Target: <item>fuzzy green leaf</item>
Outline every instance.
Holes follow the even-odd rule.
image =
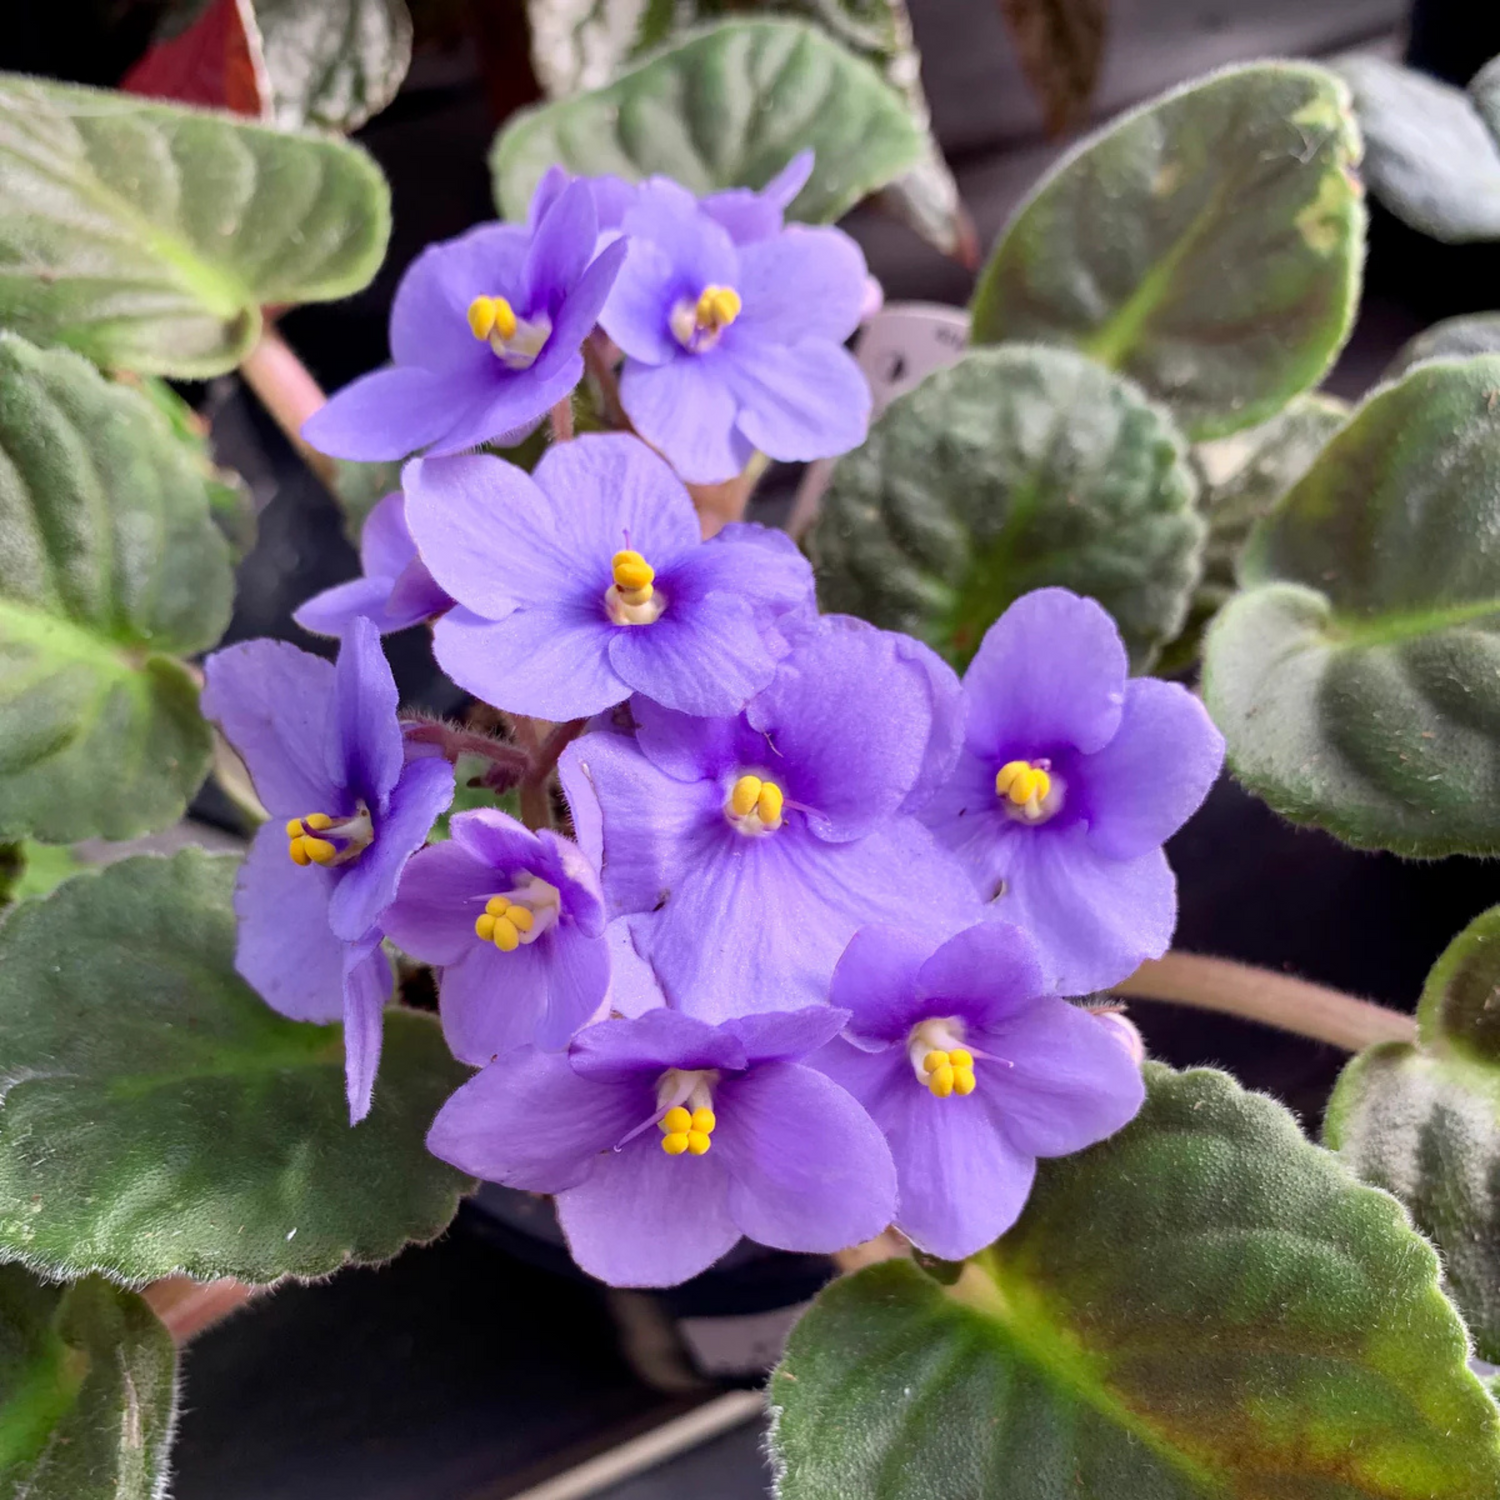
[[[1374,54],[1341,59],[1337,68],[1349,84],[1365,146],[1364,175],[1374,195],[1404,223],[1443,242],[1456,243],[1500,239],[1500,147],[1469,93]]]
[[[93,1277],[70,1285],[44,1284],[20,1266],[0,1266],[0,1494],[20,1500],[157,1500],[165,1493],[168,1456],[176,1409],[176,1355],[169,1335],[142,1298]]]
[[[1483,354],[1500,354],[1500,311],[1459,316],[1441,321],[1409,340],[1398,352],[1385,372],[1385,380],[1394,380],[1422,361],[1445,358],[1467,358]]]
[[[0,333],[0,837],[31,835],[58,844],[92,837],[127,838],[167,825],[179,817],[207,770],[212,740],[197,710],[197,689],[177,657],[212,646],[228,621],[233,588],[226,543],[210,518],[206,469],[143,395],[103,379],[86,361],[64,350],[42,350]]]
[[[450,1057],[431,1016],[390,1010],[373,1111],[357,1128],[348,1124],[341,1028],[288,1021],[267,1007],[234,972],[235,920],[230,901],[238,861],[189,849],[172,858],[138,857],[69,881],[48,897],[16,908],[0,929],[0,1257],[18,1260],[60,1276],[97,1272],[134,1283],[180,1271],[198,1278],[230,1276],[253,1282],[326,1274],[346,1263],[387,1260],[411,1240],[429,1240],[451,1220],[466,1179],[425,1152],[424,1135],[442,1102],[469,1074]]]
[[[973,307],[974,341],[1022,340],[1069,344],[1137,380],[1149,394],[1170,406],[1191,438],[1207,439],[1261,423],[1322,378],[1348,334],[1357,300],[1365,218],[1353,167],[1359,154],[1346,91],[1334,74],[1310,65],[1277,62],[1235,69],[1195,82],[1131,112],[1082,143],[1042,182],[1005,231],[979,283]]]
[[[490,159],[497,201],[507,218],[523,218],[532,192],[546,170],[558,162],[576,174],[612,174],[633,180],[661,172],[700,194],[737,185],[760,187],[802,149],[816,150],[815,172],[790,208],[792,218],[829,222],[921,160],[925,140],[904,100],[872,67],[811,26],[788,20],[728,21],[690,36],[597,90],[513,115],[495,142]]]
[[[1334,431],[1348,418],[1348,405],[1323,394],[1296,397],[1280,414],[1260,426],[1197,446],[1191,457],[1200,476],[1199,509],[1207,523],[1202,578],[1194,594],[1186,628],[1164,655],[1162,664],[1185,668],[1200,652],[1203,629],[1235,591],[1238,563],[1252,528],[1306,471]]]
[[[412,50],[412,22],[405,0],[253,0],[253,11],[271,87],[274,118],[283,129],[311,125],[339,131],[353,131],[392,102],[409,67]]]
[[[1437,1285],[1438,1260],[1391,1198],[1353,1183],[1333,1156],[1306,1141],[1284,1108],[1207,1069],[1181,1074],[1149,1066],[1149,1100],[1138,1118],[1110,1141],[1072,1157],[1040,1163],[1035,1189],[1018,1225],[945,1289],[906,1262],[882,1264],[833,1284],[798,1324],[771,1387],[779,1500],[936,1500],[1004,1496],[1006,1500],[1231,1500],[1491,1500],[1500,1485],[1500,1413],[1466,1365],[1465,1331]]]
[[[40,343],[69,345],[102,366],[184,377],[216,375],[237,365],[259,337],[262,305],[328,300],[350,294],[368,283],[381,261],[389,231],[389,194],[379,170],[361,149],[329,138],[279,131],[218,114],[12,75],[0,75],[0,324]]]
[[[1225,607],[1207,636],[1205,701],[1227,740],[1230,766],[1247,787],[1293,821],[1317,824],[1354,844],[1431,857],[1457,852],[1500,853],[1500,355],[1423,364],[1369,398],[1253,534],[1240,568],[1244,591]]]
[[[1325,1137],[1360,1178],[1398,1195],[1443,1256],[1447,1286],[1465,1316],[1482,1358],[1500,1362],[1500,907],[1482,914],[1452,942],[1431,971],[1418,1008],[1419,1045],[1387,1044],[1365,1050],[1344,1069],[1325,1118]]]
[[[1181,627],[1198,571],[1203,525],[1193,508],[1195,485],[1183,442],[1167,416],[1131,384],[1081,356],[1062,349],[1010,346],[971,352],[890,405],[862,447],[839,461],[810,541],[824,609],[851,613],[922,638],[958,665],[967,663],[992,621],[1018,596],[1043,585],[1061,585],[1095,598],[1116,618],[1136,666],[1144,666]]]

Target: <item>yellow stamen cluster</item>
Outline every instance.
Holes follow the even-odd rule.
[[[615,587],[625,605],[636,607],[649,603],[653,596],[654,569],[639,552],[627,549],[615,553],[612,560],[612,574]]]
[[[741,775],[734,784],[730,794],[730,808],[736,817],[743,819],[753,816],[770,831],[781,825],[784,802],[783,790],[774,782],[751,775]]]
[[[497,334],[502,343],[514,337],[519,326],[515,312],[507,300],[501,297],[478,296],[470,303],[467,314],[468,323],[475,338],[484,341],[489,340],[492,334]]]
[[[506,897],[498,895],[488,899],[485,911],[475,921],[475,933],[481,940],[492,942],[500,951],[513,952],[520,945],[523,934],[531,931],[535,923],[535,915],[528,907],[509,901]]]
[[[742,300],[734,289],[726,286],[708,285],[700,295],[695,308],[695,318],[698,328],[716,333],[735,322],[742,309]]]
[[[934,1049],[925,1055],[922,1066],[927,1076],[927,1086],[935,1097],[945,1098],[955,1094],[966,1096],[974,1091],[976,1085],[972,1053],[960,1048],[947,1051]]]
[[[289,856],[296,865],[305,867],[311,864],[328,865],[335,861],[338,851],[333,843],[315,835],[331,828],[334,820],[324,813],[312,813],[300,819],[292,819],[284,826],[289,842]]]
[[[716,1116],[711,1109],[702,1106],[690,1112],[681,1105],[670,1108],[658,1123],[658,1127],[663,1133],[661,1144],[663,1151],[671,1157],[686,1153],[701,1156],[711,1148],[711,1137],[716,1125]]]
[[[1053,791],[1053,781],[1045,762],[1039,765],[1017,759],[1004,764],[996,774],[995,785],[998,796],[1009,801],[1018,816],[1032,822],[1040,821],[1056,808],[1049,809],[1046,804]]]

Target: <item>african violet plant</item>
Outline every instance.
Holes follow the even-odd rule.
[[[1281,1106],[1217,1072],[1151,1064],[1111,990],[1228,1004],[1172,967],[1176,888],[1162,848],[1228,764],[1272,808],[1359,845],[1419,856],[1500,851],[1496,628],[1500,608],[1500,358],[1419,362],[1353,411],[1315,392],[1350,328],[1363,246],[1358,140],[1340,79],[1297,63],[1241,67],[1155,100],[1077,147],[1001,235],[974,299],[971,350],[878,416],[846,342],[877,305],[858,246],[828,222],[929,150],[908,106],[869,66],[803,23],[739,19],[690,36],[607,83],[513,119],[493,154],[502,221],[425,250],[403,276],[390,321],[390,362],[303,414],[302,439],[362,492],[388,473],[389,493],[363,518],[362,576],[305,602],[295,618],[328,652],[260,639],[220,648],[244,517],[167,377],[241,369],[284,419],[294,358],[264,327],[260,307],[346,295],[373,275],[389,228],[384,184],[362,152],[335,139],[35,80],[0,79],[0,814],[13,900],[0,942],[0,1479],[32,1500],[163,1494],[175,1404],[174,1355],[147,1284],[173,1274],[262,1284],[382,1259],[442,1231],[476,1176],[551,1196],[578,1265],[618,1286],[667,1286],[703,1271],[739,1240],[826,1253],[878,1239],[892,1258],[836,1281],[801,1320],[770,1390],[777,1483],[785,1500],[966,1495],[1494,1497],[1500,1484],[1500,1411],[1467,1359],[1500,1356],[1496,914],[1461,934],[1433,971],[1418,1022],[1325,993],[1338,1024],[1272,1010],[1286,981],[1234,971],[1234,1007],[1323,1035],[1377,1041],[1343,1075],[1320,1147]],[[213,768],[247,816],[245,855],[142,855],[72,874],[67,845],[166,829]],[[842,456],[806,548],[742,515],[766,462]],[[465,723],[402,713],[381,635],[426,622],[436,664],[477,706]],[[1203,693],[1146,673],[1158,661],[1188,676],[1201,648]]]

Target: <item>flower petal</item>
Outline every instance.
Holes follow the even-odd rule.
[[[404,494],[398,490],[385,496],[368,514],[360,531],[360,555],[362,572],[368,577],[397,578],[417,555],[417,548],[406,522]]]
[[[750,728],[741,716],[699,717],[667,708],[648,698],[633,698],[630,710],[637,726],[636,744],[656,768],[679,781],[713,780],[734,769],[765,763],[773,753],[764,735]]]
[[[729,1174],[728,1205],[730,1215],[743,1233],[760,1243],[787,1250],[828,1253],[874,1238],[889,1225],[895,1208],[896,1176],[890,1154],[878,1128],[859,1104],[825,1075],[794,1063],[774,1062],[757,1067],[742,1078],[724,1081],[714,1099],[718,1121],[708,1156],[721,1155]]]
[[[739,292],[744,304],[735,329],[753,330],[759,338],[788,346],[810,338],[841,344],[859,327],[866,291],[867,268],[863,254],[854,239],[836,228],[796,225],[769,238],[741,247]]]
[[[995,765],[992,759],[981,759],[965,746],[961,748],[950,775],[920,810],[921,821],[934,831],[940,842],[962,860],[982,898],[989,900],[999,894],[1007,879],[1018,847],[1039,831],[1024,827],[1005,814],[995,791]],[[1056,829],[1046,835],[1055,837]]]
[[[332,933],[327,915],[334,877],[331,871],[315,865],[299,869],[288,856],[287,836],[275,821],[261,826],[238,873],[233,904],[238,921],[235,968],[272,1009],[293,1019],[325,1023],[338,1020],[343,1014],[344,944]]]
[[[664,615],[650,625],[617,628],[609,642],[609,660],[616,675],[634,691],[669,708],[693,715],[720,716],[737,714],[754,694],[771,682],[777,661],[751,603],[740,595],[714,591],[697,599],[671,595]]]
[[[916,979],[916,992],[928,1015],[959,1015],[977,1027],[993,1026],[1026,1009],[1047,990],[1042,964],[1032,941],[1025,932],[1005,921],[989,920],[962,931],[943,944],[922,965]]]
[[[1066,745],[1091,754],[1109,742],[1120,727],[1129,664],[1114,620],[1095,602],[1060,588],[1045,588],[1026,594],[1010,606],[988,630],[964,677],[967,717],[966,740],[974,755],[1000,763],[1014,755],[1029,759]]]
[[[676,1285],[707,1269],[736,1243],[741,1234],[728,1213],[726,1172],[716,1153],[668,1157],[659,1147],[660,1136],[654,1130],[601,1159],[589,1179],[557,1196],[558,1217],[574,1258],[583,1270],[612,1286],[657,1287]]]
[[[335,738],[327,742],[326,770],[334,783],[345,787],[378,815],[400,775],[404,758],[404,742],[397,715],[399,697],[376,625],[359,616],[351,621],[344,635],[335,665],[333,703]]]
[[[993,1122],[1019,1152],[1040,1157],[1059,1156],[1080,1150],[1115,1133],[1135,1116],[1145,1099],[1142,1072],[1132,1056],[1101,1020],[1080,1007],[1056,998],[1044,998],[981,1034],[977,1039],[983,1051],[1014,1064],[1010,1069],[981,1058],[976,1063],[976,1097],[982,1097]]]
[[[456,1059],[480,1067],[537,1041],[537,1028],[546,1012],[549,992],[548,955],[543,948],[551,933],[537,943],[507,954],[476,936],[471,921],[466,952],[443,969],[439,978],[439,1005],[445,1040]],[[542,1047],[542,1051],[559,1051],[561,1046]]]
[[[746,839],[728,829],[715,807],[713,817],[675,850],[674,870],[654,905],[631,917],[631,936],[660,979],[670,1004],[711,1020],[760,1011],[789,1009],[823,1002],[836,961],[856,930],[893,914],[938,938],[972,923],[982,912],[963,870],[939,849],[916,821],[897,817],[861,840],[829,845],[791,826],[764,838]],[[607,798],[601,798],[605,811],[605,882],[609,891],[615,851],[634,842]]]
[[[535,429],[555,404],[568,395],[583,377],[583,361],[576,351],[561,350],[559,359],[521,371],[512,371],[497,362],[495,375],[486,398],[458,412],[452,425],[430,445],[429,453],[434,456],[455,455],[482,444],[493,443],[502,447],[515,445]]]
[[[205,660],[201,706],[204,716],[216,724],[248,768],[258,796],[274,819],[330,810],[344,778],[330,776],[324,752],[330,737],[335,672],[332,663],[283,642],[256,639],[216,651]]]
[[[658,573],[699,548],[701,535],[698,517],[688,493],[669,465],[637,438],[624,434],[591,434],[549,448],[534,471],[535,483],[547,497],[552,525],[552,544],[567,561],[567,577],[583,570],[601,597],[612,581],[611,562],[615,552],[628,546],[644,554]]]
[[[849,1032],[859,1037],[893,1043],[904,1040],[912,1027],[926,1015],[917,992],[917,976],[932,950],[932,941],[914,929],[882,923],[861,928],[852,938],[839,959],[830,983],[829,1004],[850,1011]]]
[[[473,409],[481,408],[492,398],[500,367],[496,360],[493,368],[437,373],[416,366],[404,365],[377,370],[343,387],[302,425],[301,435],[315,450],[335,457],[359,461],[396,461],[439,440]]]
[[[890,1088],[871,1110],[886,1135],[896,1166],[898,1182],[896,1225],[918,1248],[945,1259],[959,1261],[988,1246],[1017,1221],[1035,1176],[1035,1158],[1017,1150],[994,1125],[976,1094],[937,1099],[908,1072],[903,1081],[892,1076]]]
[[[475,296],[504,296],[522,310],[524,282],[523,269],[530,236],[520,226],[488,222],[453,239],[431,245],[418,256],[403,275],[393,303],[390,324],[390,343],[393,360],[400,366],[418,366],[435,371],[485,371],[496,362],[492,351],[484,341],[474,338],[466,313]]]
[[[658,176],[649,179],[639,187],[635,201],[622,220],[623,233],[630,239],[650,242],[666,253],[677,273],[684,293],[694,298],[709,284],[738,286],[740,259],[728,232],[702,209],[693,194],[673,180]]]
[[[392,975],[377,934],[365,941],[345,947],[343,975],[343,1010],[347,1101],[351,1125],[356,1125],[368,1115],[382,1046],[384,1007],[392,995]]]
[[[849,1018],[849,1014],[829,1005],[820,1004],[793,1011],[769,1012],[735,1017],[724,1023],[723,1030],[739,1039],[751,1064],[795,1061],[818,1049],[840,1033]]]
[[[567,1046],[599,1009],[611,985],[610,949],[603,935],[587,936],[572,923],[561,923],[532,946],[543,966],[546,985],[545,1002],[535,1035],[537,1046],[547,1050],[559,1050]]]
[[[576,353],[597,322],[626,256],[627,246],[623,240],[603,249],[577,282],[566,294],[557,312],[548,340],[534,366],[539,378],[546,378],[562,368],[568,357]]]
[[[586,1028],[575,1038],[569,1054],[571,1067],[578,1075],[603,1082],[621,1083],[639,1077],[653,1088],[658,1074],[666,1068],[739,1070],[749,1065],[743,1042],[729,1032],[696,1018],[666,1008],[651,1010],[637,1019],[613,1019]]]
[[[618,919],[608,925],[604,933],[611,964],[610,986],[607,999],[610,1010],[629,1018],[638,1017],[653,1009],[665,1006],[665,997],[651,967],[638,953],[630,936],[628,919]]]
[[[455,964],[476,944],[475,923],[488,897],[496,893],[495,870],[452,838],[420,850],[405,867],[400,878],[397,897],[380,921],[385,933],[403,951],[424,963],[440,966]]]
[[[593,256],[598,234],[598,222],[593,193],[586,181],[575,181],[568,185],[540,217],[526,254],[524,276],[527,288],[526,314],[546,309],[549,315],[559,307],[565,294],[581,277]]]
[[[680,354],[654,367],[627,359],[620,381],[620,400],[638,433],[663,454],[686,482],[698,484],[719,483],[738,476],[754,454],[754,443],[736,428],[737,404],[724,375],[725,366],[715,352],[705,355]]]
[[[926,667],[910,655],[903,637],[850,621],[834,618],[800,639],[769,685],[747,709],[747,720],[768,736],[788,774],[787,794],[809,809],[809,822],[818,836],[832,840],[856,838],[888,819],[901,805],[921,776],[933,725],[932,683]]]
[[[391,578],[361,577],[332,587],[310,597],[293,614],[294,623],[310,633],[335,637],[342,636],[356,618],[368,619],[381,631],[403,627],[384,624],[392,583]]]
[[[558,1193],[588,1178],[609,1150],[649,1112],[654,1099],[649,1088],[607,1086],[576,1076],[564,1056],[525,1048],[489,1065],[458,1089],[441,1109],[427,1137],[427,1148],[441,1159],[476,1177],[533,1192]]]
[[[526,472],[491,455],[463,455],[415,461],[404,469],[407,520],[423,558],[436,581],[464,607],[492,620],[499,620],[522,603],[553,603],[574,562],[555,543],[552,504]]]
[[[388,810],[376,824],[374,841],[341,875],[329,901],[329,921],[336,935],[352,941],[376,924],[395,899],[402,873],[411,855],[421,847],[438,816],[451,804],[454,787],[453,769],[444,759],[425,757],[408,763],[390,796]]]
[[[453,610],[436,623],[433,630],[433,651],[440,667],[458,686],[503,710],[559,722],[595,714],[629,697],[630,689],[610,665],[609,646],[612,627],[602,612],[585,605],[569,604],[551,607],[525,606],[497,621],[484,620],[464,609]]]
[[[1224,740],[1197,698],[1181,685],[1145,678],[1128,682],[1120,730],[1106,746],[1082,762],[1079,774],[1087,777],[1091,840],[1100,853],[1118,859],[1131,859],[1163,844],[1201,805],[1223,764]]]
[[[809,338],[792,345],[769,342],[752,327],[741,333],[736,323],[720,346],[722,376],[739,406],[737,429],[749,443],[769,456],[784,461],[805,461],[842,454],[860,445],[867,435],[872,402],[869,384],[854,358],[838,343]]]
[[[1020,831],[1032,837],[1016,839],[1007,890],[995,908],[998,915],[1026,929],[1038,946],[1048,990],[1067,995],[1080,995],[1107,988],[1131,974],[1147,958],[1161,957],[1170,944],[1177,912],[1175,879],[1160,848],[1131,860],[1111,860],[1099,854],[1081,825],[1051,832],[1044,827]]]
[[[666,251],[644,239],[619,242],[627,244],[627,252],[598,320],[612,341],[630,358],[651,365],[662,365],[678,357],[683,351],[670,329],[670,312],[679,289],[679,275]]]

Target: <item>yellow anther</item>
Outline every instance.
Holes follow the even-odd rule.
[[[303,851],[310,860],[321,865],[333,864],[338,852],[336,846],[329,841],[305,835],[299,842]]]
[[[972,1093],[977,1085],[975,1075],[971,1067],[963,1066],[954,1067],[953,1089],[955,1093],[961,1096],[966,1096]]]
[[[694,1124],[693,1118],[683,1106],[675,1106],[669,1110],[659,1123],[659,1128],[664,1132],[670,1134],[685,1134]]]
[[[701,1156],[709,1150],[712,1143],[709,1134],[694,1130],[687,1133],[688,1151],[697,1156]]]
[[[628,600],[633,603],[643,603],[651,597],[655,571],[640,553],[633,550],[622,550],[614,554],[612,561],[612,573],[615,586],[624,594],[630,595],[639,594],[641,598]]]
[[[1015,806],[1020,807],[1032,801],[1040,803],[1050,794],[1052,784],[1050,776],[1046,770],[1024,761],[1011,761],[1002,766],[996,775],[995,782],[997,794],[1008,798]]]
[[[955,1083],[955,1069],[946,1062],[931,1071],[928,1083],[929,1090],[937,1097],[945,1098],[953,1094]]]
[[[710,1108],[701,1107],[693,1111],[690,1122],[692,1129],[705,1134],[711,1134],[716,1127],[716,1116]]]
[[[289,839],[295,840],[301,837],[303,833],[302,819],[292,819],[287,822],[285,826],[285,831]]]
[[[487,942],[492,940],[496,921],[496,917],[487,911],[476,918],[475,927],[476,935],[482,940]]]
[[[757,811],[762,822],[772,826],[780,821],[783,808],[784,798],[782,790],[776,783],[769,781],[762,783],[757,799]]]
[[[688,1132],[675,1132],[663,1136],[661,1144],[664,1152],[670,1156],[678,1156],[689,1150],[691,1137]]]
[[[510,907],[510,903],[507,897],[497,895],[489,898],[486,904],[486,913],[494,918],[506,915]]]
[[[293,838],[289,846],[289,853],[292,860],[295,864],[304,867],[311,863],[310,859],[303,845],[302,838]]]
[[[492,334],[498,336],[502,342],[514,338],[519,322],[508,300],[498,297],[480,296],[473,299],[468,309],[467,316],[471,331],[478,340],[489,340]]]
[[[491,939],[498,948],[505,952],[512,952],[519,946],[520,938],[517,928],[508,916],[495,917]]]
[[[973,1055],[965,1049],[953,1049],[948,1052],[947,1061],[957,1069],[972,1069],[973,1063]]]
[[[525,906],[513,904],[507,910],[505,917],[518,931],[523,933],[531,931],[535,924],[535,917],[532,911]]]
[[[930,1074],[949,1062],[949,1055],[946,1051],[938,1050],[932,1050],[927,1053],[923,1060],[923,1070]]]
[[[753,775],[743,775],[735,782],[730,795],[730,805],[736,816],[745,817],[757,810],[766,785],[760,778]]]
[[[695,315],[698,326],[703,329],[717,331],[731,325],[742,311],[742,300],[730,286],[710,285],[703,290],[696,304]]]
[[[333,820],[329,815],[322,813],[311,813],[301,820],[307,828],[320,832],[325,831],[333,826]]]

